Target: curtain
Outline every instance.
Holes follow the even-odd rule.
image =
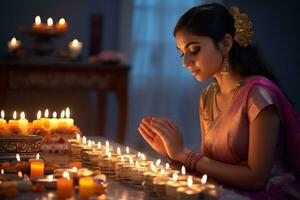
[[[146,149],[148,151],[149,147],[140,135],[137,129],[142,117],[151,116],[169,118],[175,122],[180,130],[188,147],[196,150],[199,149],[200,141],[199,106],[199,99],[202,89],[206,87],[207,83],[202,84],[196,81],[188,71],[183,67],[179,52],[176,48],[175,38],[173,36],[173,29],[180,16],[186,11],[192,7],[201,3],[199,0],[174,0],[170,1],[156,0],[133,0],[132,4],[131,45],[131,59],[132,67],[130,80],[129,99],[129,109],[127,125],[127,143],[139,149]]]

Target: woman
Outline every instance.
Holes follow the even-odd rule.
[[[216,80],[202,92],[200,100],[201,148],[201,152],[194,152],[186,148],[179,130],[171,120],[167,119],[148,117],[143,119],[138,129],[142,136],[157,152],[183,164],[199,173],[204,173],[225,185],[240,189],[254,198],[285,199],[300,198],[296,175],[300,174],[300,164],[297,155],[300,151],[300,123],[297,115],[285,97],[277,86],[274,76],[266,69],[255,48],[250,45],[253,34],[251,22],[245,14],[241,14],[238,8],[227,9],[220,4],[208,4],[191,8],[178,21],[174,31],[177,47],[183,59],[183,64],[198,81],[204,81],[212,77]]]

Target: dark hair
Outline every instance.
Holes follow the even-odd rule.
[[[173,32],[174,37],[178,31],[183,29],[193,34],[201,36],[206,36],[210,37],[213,41],[217,49],[218,47],[218,43],[224,38],[225,34],[230,34],[234,39],[235,32],[234,19],[229,12],[225,7],[221,5],[216,3],[212,3],[194,7],[189,10],[181,16],[176,25]],[[229,59],[232,65],[232,69],[244,77],[255,75],[261,75],[273,81],[274,83],[278,84],[276,77],[267,69],[263,61],[257,48],[251,45],[244,47],[240,46],[236,41],[233,41],[232,47],[229,53]]]

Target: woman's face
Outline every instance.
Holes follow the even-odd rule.
[[[214,75],[220,72],[221,68],[222,58],[223,60],[222,51],[216,48],[211,38],[204,36],[198,36],[190,33],[184,30],[179,30],[175,35],[177,47],[183,59],[183,66],[187,68],[198,81],[204,81],[210,78]]]

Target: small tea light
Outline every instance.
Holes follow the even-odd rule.
[[[33,120],[33,127],[37,129],[38,129],[42,128],[42,124],[40,118],[41,120],[41,112],[40,109],[37,113],[37,119],[35,120]]]
[[[71,43],[70,41],[68,45],[70,52],[70,57],[72,58],[76,58],[81,54],[83,45],[82,42],[78,41],[78,39],[75,39],[71,41]]]
[[[47,24],[46,29],[48,30],[52,30],[53,28],[53,20],[50,16],[47,20]]]
[[[58,125],[57,112],[53,112],[52,117],[50,120],[49,125],[50,129],[53,130],[57,129],[59,124]]]
[[[60,18],[58,23],[56,25],[56,29],[60,31],[64,31],[68,28],[68,24],[65,20],[64,18]]]
[[[10,129],[12,129],[19,128],[18,124],[18,120],[16,120],[17,116],[17,112],[15,110],[13,114],[13,118],[11,121],[10,119],[8,125]]]
[[[36,16],[35,18],[35,22],[32,26],[33,30],[39,31],[42,30],[43,26],[42,27],[41,17],[40,16]]]
[[[44,116],[45,117],[41,118],[41,123],[45,128],[49,128],[50,122],[50,118],[48,118],[49,116],[49,111],[47,108],[44,112]]]
[[[69,127],[69,128],[73,126],[74,126],[74,119],[70,118],[70,110],[67,106],[66,110],[65,114],[66,112],[66,119],[67,127]]]
[[[178,199],[200,199],[201,197],[201,193],[203,190],[204,189],[202,185],[198,184],[193,184],[193,177],[191,176],[189,176],[187,180],[187,188],[186,186],[177,188],[176,191],[177,191]]]
[[[6,127],[7,121],[3,118],[5,117],[5,113],[2,109],[1,113],[0,124],[0,129],[4,129]]]
[[[14,36],[8,43],[7,45],[8,47],[9,52],[13,52],[20,48],[21,44],[21,41],[16,39]]]
[[[21,131],[20,135],[24,136],[28,136],[29,132],[28,134],[28,121],[25,117],[25,113],[23,112],[21,112],[20,117],[20,119],[18,121],[18,125]]]
[[[63,174],[63,178],[58,179],[57,184],[57,190],[56,190],[58,198],[68,198],[72,197],[73,193],[74,183],[73,185],[73,180],[71,179],[70,178],[69,172],[65,171]]]

